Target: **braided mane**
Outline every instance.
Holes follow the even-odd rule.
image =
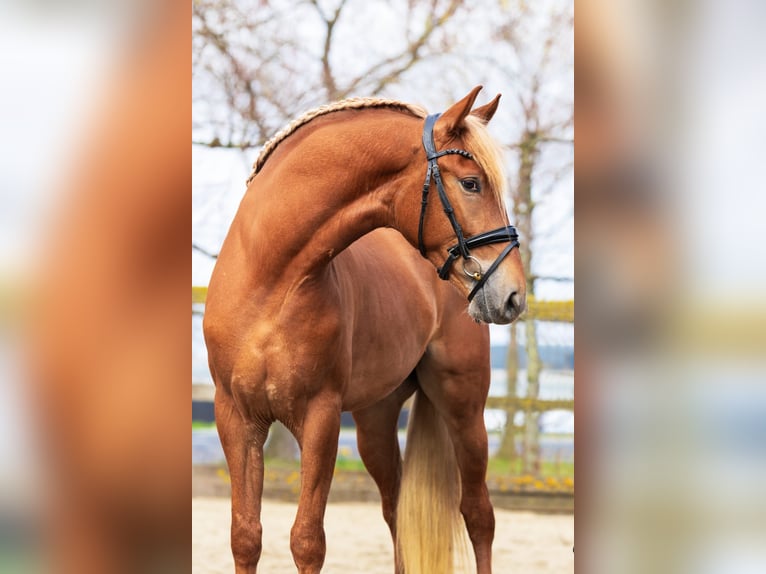
[[[380,108],[388,108],[409,113],[423,119],[426,115],[426,111],[419,106],[390,99],[372,98],[351,98],[318,107],[303,114],[294,120],[266,142],[253,166],[253,170],[247,180],[248,185],[263,166],[268,158],[280,143],[301,127],[317,117],[338,111],[353,109]]]

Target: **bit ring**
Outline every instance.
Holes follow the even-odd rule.
[[[483,271],[480,262],[474,257],[468,254],[468,257],[464,258],[462,263],[463,267],[463,272],[469,277],[477,281],[481,280],[483,276]],[[466,267],[466,263],[472,260],[479,269],[476,271],[469,271]]]

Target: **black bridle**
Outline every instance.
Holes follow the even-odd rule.
[[[428,166],[422,193],[421,209],[418,234],[419,251],[425,257],[426,253],[423,241],[424,222],[431,179],[435,181],[437,190],[445,213],[453,228],[458,243],[448,249],[448,256],[443,265],[438,270],[439,277],[444,280],[448,278],[452,265],[459,257],[463,257],[463,271],[477,282],[467,297],[470,302],[478,291],[483,287],[487,280],[514,247],[519,247],[518,235],[515,227],[509,225],[476,235],[466,239],[445,191],[437,161],[439,157],[454,154],[473,160],[473,156],[467,151],[453,148],[437,152],[435,148],[433,128],[440,114],[428,115],[425,121],[422,139],[428,162]],[[505,242],[509,243],[484,273],[477,259],[470,254],[470,250],[481,246]],[[470,259],[479,269],[472,272],[466,269],[466,264]]]

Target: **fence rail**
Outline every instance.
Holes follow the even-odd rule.
[[[537,452],[537,462],[533,464],[529,463],[524,455],[506,455],[510,465],[506,471],[510,475],[501,479],[506,481],[498,487],[500,491],[560,492],[571,493],[573,487],[572,476],[573,470],[571,461],[567,460],[561,461],[557,453],[553,459],[549,453],[544,461],[540,460],[540,447],[539,436],[535,435],[531,438],[525,435],[529,430],[528,425],[523,424],[519,425],[512,422],[516,413],[523,413],[525,418],[535,415],[535,421],[540,414],[555,410],[574,412],[574,398],[536,398],[537,390],[532,397],[510,396],[489,396],[486,402],[486,409],[505,411],[511,423],[505,430],[512,433],[511,445],[519,444],[515,439],[523,437],[521,443],[526,450],[529,444],[537,445],[529,452]],[[527,310],[521,321],[533,319],[532,326],[539,321],[545,322],[574,323],[574,300],[555,301],[539,300],[530,295],[527,299]],[[208,403],[212,400],[214,389],[210,384],[193,385],[193,402]],[[193,313],[200,315],[203,309],[193,306],[204,304],[207,296],[207,286],[192,286],[192,295]],[[515,484],[514,480],[531,480],[530,484],[524,483]],[[565,446],[568,458],[571,447]],[[547,448],[562,448],[561,445]],[[533,480],[532,473],[538,478]],[[566,397],[569,393],[561,392]]]
[[[574,322],[574,300],[557,301],[539,300],[531,296],[527,298],[527,307],[526,316],[543,321],[562,322],[566,322],[570,323]],[[207,287],[203,286],[192,286],[192,304],[201,304],[205,302],[207,291]]]
[[[522,411],[536,411],[543,412],[551,410],[574,410],[574,399],[534,399],[518,397],[489,396],[486,402],[486,408],[491,409],[502,409]]]
[[[574,323],[574,300],[555,301],[545,300],[538,300],[532,296],[527,297],[527,307],[526,316],[542,321]]]

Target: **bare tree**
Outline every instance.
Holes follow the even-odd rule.
[[[393,36],[387,39],[388,53],[376,54],[368,51],[362,59],[338,36],[344,26],[352,27],[364,10],[371,11],[370,2],[337,0],[333,3],[314,0],[249,1],[245,0],[196,0],[193,6],[193,54],[194,102],[198,110],[194,126],[195,143],[212,147],[252,148],[260,146],[285,123],[310,107],[355,95],[377,96],[398,82],[421,62],[435,56],[444,56],[450,45],[440,40],[440,34],[465,4],[464,0],[409,0],[404,11],[404,20],[392,28]],[[392,10],[388,2],[375,2],[374,10]],[[302,36],[294,33],[297,21],[306,29]],[[363,67],[352,66],[357,62],[364,62]]]
[[[550,144],[562,144],[572,147],[573,106],[571,89],[557,96],[551,94],[549,83],[560,81],[565,66],[571,65],[571,38],[573,23],[572,3],[559,2],[536,7],[540,10],[523,18],[515,16],[498,26],[498,37],[509,44],[518,58],[516,67],[501,67],[514,81],[518,112],[519,138],[510,144],[517,157],[517,170],[512,186],[513,219],[522,238],[521,257],[527,279],[527,294],[534,297],[536,277],[532,268],[534,235],[533,215],[538,201],[550,192],[564,174],[572,169],[571,153],[566,155],[563,162],[546,162],[547,176],[546,187],[538,183],[546,180],[540,173],[541,155]],[[540,474],[539,419],[540,413],[530,406],[524,412],[524,429],[523,469],[525,473]],[[524,322],[525,328],[527,367],[527,399],[539,399],[541,365],[535,324],[534,317],[527,317]],[[509,341],[507,379],[508,396],[515,399],[518,395],[517,324],[512,324]],[[498,455],[512,460],[516,457],[515,444],[516,428],[514,422],[517,409],[507,408],[504,435]],[[530,22],[543,31],[541,46],[539,31],[535,34],[537,45],[530,42],[530,32],[525,25]],[[534,10],[528,3],[520,2],[515,6],[521,12]]]

